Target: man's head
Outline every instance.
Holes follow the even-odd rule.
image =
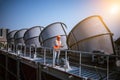
[[[56,38],[58,39],[56,40],[60,40],[61,38],[61,36],[59,34]]]

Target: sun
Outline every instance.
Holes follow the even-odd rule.
[[[118,5],[113,5],[111,8],[110,12],[111,14],[115,14],[119,12],[120,6]]]

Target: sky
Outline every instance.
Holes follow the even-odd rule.
[[[0,0],[0,27],[8,28],[11,30],[17,30],[25,28],[30,28],[34,26],[41,26],[45,27],[50,24],[56,22],[62,22],[66,24],[68,28],[68,31],[72,31],[70,30],[78,23],[84,19],[90,16],[95,15],[100,15],[103,19],[103,20],[114,35],[114,39],[116,39],[120,37],[120,16],[120,0]]]

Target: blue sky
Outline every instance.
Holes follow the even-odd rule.
[[[89,16],[96,15],[100,15],[103,19],[107,25],[114,34],[114,37],[117,38],[119,37],[120,31],[120,22],[119,24],[120,18],[120,9],[119,7],[118,12],[114,13],[110,13],[110,9],[111,10],[113,5],[120,5],[120,1],[118,0],[0,0],[0,27],[3,27],[8,28],[12,30],[20,29],[25,28],[29,28],[35,26],[43,26],[45,27],[50,24],[56,22],[62,22],[66,24],[68,28],[68,32],[69,31],[79,22],[85,18],[86,18]]]

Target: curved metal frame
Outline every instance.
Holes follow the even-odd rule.
[[[64,23],[60,22],[55,22],[51,24],[50,24],[43,29],[41,33],[41,35],[43,31],[44,33],[44,29],[45,30],[51,26],[52,25],[60,23],[58,24],[64,24],[67,29],[67,27]]]

